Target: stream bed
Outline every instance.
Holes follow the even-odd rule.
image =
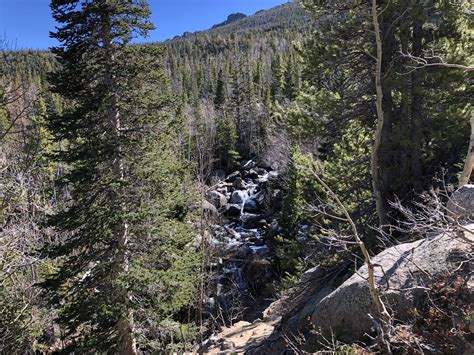
[[[241,165],[240,169],[231,174],[211,188],[207,195],[207,199],[219,212],[219,223],[211,225],[211,231],[209,241],[212,251],[211,260],[213,276],[210,281],[207,305],[210,314],[224,324],[245,318],[246,311],[255,307],[266,285],[274,279],[274,256],[267,240],[276,226],[272,219],[281,206],[281,191],[273,187],[274,183],[278,178],[278,173],[269,168],[258,167],[253,161],[247,161]]]

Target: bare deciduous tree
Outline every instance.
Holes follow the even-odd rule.
[[[377,4],[377,0],[372,0],[372,17],[375,35],[376,47],[377,47],[375,76],[376,96],[377,124],[374,136],[374,142],[371,155],[371,167],[373,191],[376,203],[376,207],[380,226],[385,225],[387,221],[387,212],[385,206],[384,196],[382,196],[380,176],[380,152],[382,133],[384,126],[383,94],[382,79],[382,64],[383,42],[378,17]]]

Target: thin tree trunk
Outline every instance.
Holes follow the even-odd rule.
[[[318,182],[324,189],[337,205],[350,225],[353,233],[354,238],[364,257],[364,259],[368,272],[368,277],[367,279],[371,297],[381,318],[385,323],[387,325],[391,323],[391,317],[382,299],[375,280],[375,269],[376,265],[373,263],[368,250],[364,243],[360,237],[356,226],[345,206],[336,194],[332,190],[319,176],[316,171],[312,172]]]
[[[470,142],[467,155],[465,164],[464,169],[460,177],[459,182],[459,187],[461,187],[467,184],[468,184],[471,175],[474,168],[474,112],[473,114],[472,112],[470,121],[471,127],[471,131]]]
[[[387,213],[385,205],[384,197],[382,193],[380,173],[380,152],[382,132],[384,129],[383,93],[382,80],[382,57],[383,49],[377,10],[377,0],[372,0],[372,14],[377,50],[377,56],[375,77],[376,93],[377,124],[374,136],[374,142],[371,157],[371,167],[373,191],[376,204],[377,214],[379,218],[379,223],[381,226],[386,224],[387,218]]]
[[[411,136],[412,108],[412,76],[407,76],[401,93],[401,97],[399,125],[400,127],[397,139],[400,142],[398,152],[400,159],[400,170],[399,178],[406,182],[411,173],[410,164],[411,149],[412,143],[400,138],[404,136],[407,137]],[[400,45],[403,52],[409,52],[409,44],[411,36],[411,27],[407,20],[400,23]],[[409,187],[408,184],[398,185],[399,187],[398,191],[401,196],[405,195]],[[404,0],[402,3],[405,9],[409,7],[409,0]]]
[[[411,93],[412,99],[411,110],[411,118],[412,122],[411,137],[412,152],[411,157],[411,170],[412,174],[411,178],[414,180],[415,186],[420,180],[422,173],[421,159],[422,141],[422,125],[421,121],[423,100],[419,92],[422,85],[422,79],[421,77],[422,73],[418,71],[411,72],[412,82]],[[423,23],[416,14],[413,23],[413,52],[415,56],[420,57],[422,56]]]

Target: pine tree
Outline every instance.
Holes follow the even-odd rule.
[[[174,214],[169,211],[163,216],[158,213],[156,197],[161,197],[164,177],[157,176],[159,169],[151,171],[142,168],[149,157],[164,156],[153,151],[163,151],[162,133],[169,123],[163,121],[168,118],[164,108],[168,106],[168,100],[160,62],[161,50],[155,46],[131,46],[130,42],[135,36],[146,35],[153,26],[149,20],[150,10],[145,0],[102,0],[90,1],[68,0],[53,0],[51,6],[55,20],[62,25],[53,35],[62,45],[53,49],[62,68],[50,77],[54,90],[70,103],[62,114],[50,118],[49,127],[57,143],[64,147],[54,156],[65,168],[59,183],[70,191],[63,208],[50,218],[50,224],[62,237],[48,248],[49,255],[57,260],[57,271],[42,284],[53,302],[60,306],[59,321],[64,325],[72,347],[81,351],[93,350],[132,354],[136,352],[131,294],[133,279],[130,270],[131,258],[140,245],[146,245],[152,235]]]
[[[284,85],[284,81],[285,69],[282,57],[283,56],[279,55],[271,62],[272,75],[272,79],[271,88],[272,95],[275,100],[282,100],[282,92]]]
[[[226,84],[223,77],[223,72],[224,71],[220,70],[218,76],[216,86],[216,93],[214,99],[214,105],[218,108],[222,108],[225,103],[226,99],[226,88],[225,86]]]

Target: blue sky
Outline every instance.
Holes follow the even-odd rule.
[[[217,23],[224,21],[229,13],[240,12],[252,14],[259,10],[269,8],[287,2],[287,0],[149,0],[153,13],[152,20],[157,28],[146,41],[161,41],[181,34],[186,31],[194,31],[206,29]],[[56,44],[54,40],[49,38],[49,31],[53,30],[55,25],[50,15],[49,0],[0,0],[0,37],[6,37],[10,44],[17,49],[45,49]]]

